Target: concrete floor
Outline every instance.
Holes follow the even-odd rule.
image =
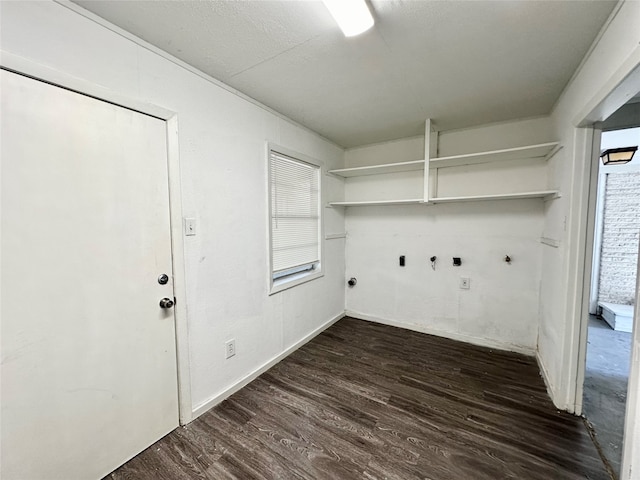
[[[596,438],[603,452],[616,474],[616,478],[619,478],[622,451],[622,446],[626,401],[626,395],[630,363],[632,334],[613,330],[603,319],[590,314],[588,332],[588,341],[583,403],[583,413],[593,426],[596,434]]]

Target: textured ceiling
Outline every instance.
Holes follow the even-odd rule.
[[[534,1],[516,0],[434,1],[372,0],[369,4],[377,24],[371,30],[359,36],[345,39],[320,1],[238,1],[216,0],[182,1],[151,1],[75,0],[81,6],[312,129],[346,148],[419,134],[425,118],[432,118],[439,129],[446,130],[549,113],[613,8],[616,1]]]

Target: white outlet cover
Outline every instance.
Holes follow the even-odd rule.
[[[235,340],[230,340],[226,342],[225,343],[225,355],[227,359],[232,357],[235,356],[236,352],[235,345]]]
[[[194,218],[184,218],[184,222],[185,236],[195,236],[196,234],[196,219]]]
[[[460,289],[470,289],[470,278],[468,277],[460,277]]]

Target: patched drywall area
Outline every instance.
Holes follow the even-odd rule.
[[[602,243],[600,258],[599,292],[598,300],[615,304],[628,305],[633,305],[636,293],[636,277],[640,231],[640,172],[630,172],[626,173],[608,173],[605,186]]]
[[[357,277],[357,285],[346,292],[346,309],[349,314],[362,318],[488,346],[534,354],[537,342],[541,252],[544,247],[540,241],[543,229],[545,202],[541,199],[526,199],[423,205],[348,207],[346,217],[347,240],[346,249],[346,277]],[[548,118],[540,118],[439,134],[439,156],[516,147],[552,141]],[[423,137],[411,138],[347,150],[344,163],[349,167],[423,159]],[[507,191],[513,186],[504,184],[501,171],[512,172],[514,161],[483,165],[483,182],[478,182],[484,190]],[[525,162],[524,169],[530,173],[529,178],[517,181],[546,181],[545,164],[543,159],[535,167]],[[446,186],[457,194],[465,183],[440,170],[441,190]],[[453,256],[461,259],[461,266],[453,266]],[[468,288],[461,286],[462,279],[469,279]],[[466,184],[474,193],[480,186]],[[405,266],[400,265],[400,256],[404,256]]]
[[[313,133],[225,89],[61,4],[50,2],[2,2],[2,50],[102,87],[118,95],[176,112],[178,116],[179,148],[184,217],[195,218],[197,235],[185,237],[185,257],[192,408],[204,407],[294,345],[344,312],[344,238],[324,242],[324,277],[272,296],[268,296],[268,275],[267,140],[322,161],[326,168],[340,168],[343,161],[343,150]],[[344,232],[343,211],[323,208],[325,233]],[[343,186],[333,178],[323,176],[326,198],[339,196]],[[236,356],[225,360],[225,341],[235,338]]]

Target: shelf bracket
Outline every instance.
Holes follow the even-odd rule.
[[[553,156],[560,151],[563,147],[561,144],[557,144],[545,157],[544,159],[545,161],[549,161]]]
[[[431,119],[425,119],[424,149],[424,156],[425,160],[423,179],[424,183],[423,190],[423,196],[425,203],[430,199],[429,192],[430,159],[437,151],[437,132],[434,131],[433,125]]]
[[[545,197],[544,198],[544,202],[549,201],[561,198],[562,196],[560,192],[558,191],[556,191],[556,192]]]

